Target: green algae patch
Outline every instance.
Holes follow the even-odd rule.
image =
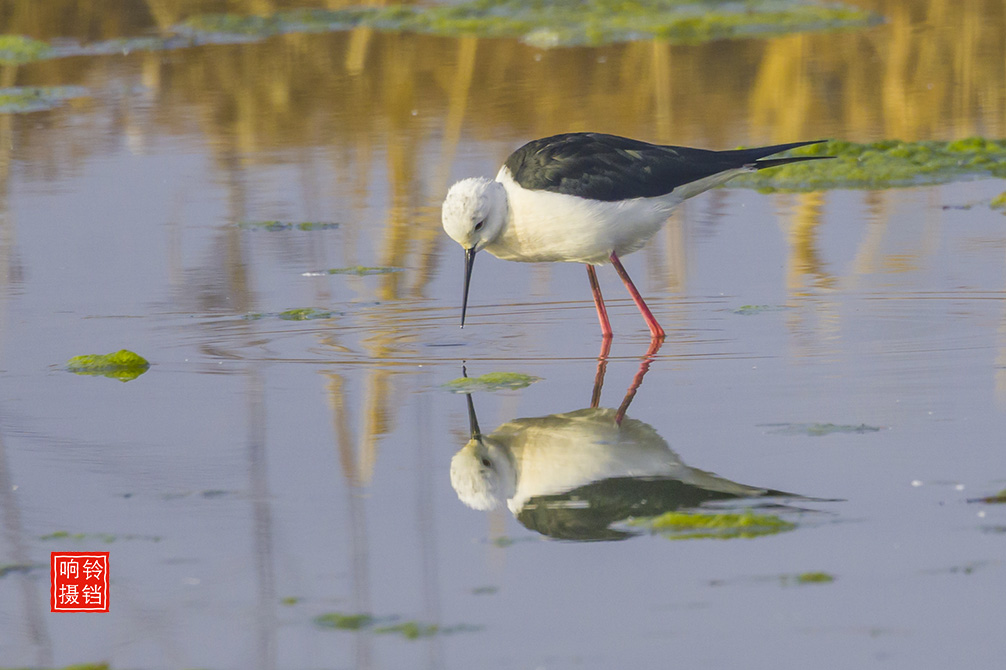
[[[401,268],[381,266],[351,266],[349,267],[328,269],[303,273],[303,276],[347,275],[366,276],[402,272]]]
[[[48,57],[53,49],[45,42],[24,36],[11,34],[0,34],[0,65],[19,64],[38,60]]]
[[[82,355],[71,358],[67,364],[67,370],[76,374],[83,375],[103,376],[116,379],[125,382],[131,381],[146,372],[150,366],[149,362],[141,356],[131,351],[124,349],[117,352],[103,355]]]
[[[437,635],[476,631],[482,628],[465,624],[450,626],[443,626],[416,621],[411,621],[398,622],[396,616],[377,618],[368,614],[346,614],[333,612],[320,615],[314,618],[315,624],[321,627],[339,630],[359,632],[365,631],[370,633],[382,635],[393,634],[400,635],[409,640],[413,640]]]
[[[462,632],[475,632],[481,630],[480,626],[461,624],[447,627],[415,621],[408,621],[400,623],[373,628],[373,634],[398,634],[409,640],[413,640],[436,635],[447,635]]]
[[[108,533],[71,533],[64,530],[60,530],[38,537],[42,541],[67,540],[76,542],[89,541],[94,541],[109,544],[119,541],[130,541],[139,540],[144,541],[159,542],[161,538],[157,536],[137,535],[133,534],[119,535]]]
[[[997,494],[993,496],[987,497],[981,500],[986,503],[998,504],[1002,504],[1006,503],[1006,488]]]
[[[1006,177],[1006,141],[974,137],[950,142],[938,141],[907,142],[890,140],[864,144],[833,140],[792,150],[782,155],[803,156],[833,156],[832,160],[800,162],[737,177],[729,182],[730,186],[756,188],[765,192],[784,191],[808,191],[832,189],[881,189],[943,183],[974,177]]]
[[[803,435],[816,437],[839,433],[864,434],[878,432],[883,428],[864,424],[805,423],[775,423],[773,424],[761,424],[761,427],[767,427],[771,429],[768,433],[786,435]]]
[[[65,539],[82,540],[88,537],[83,533],[76,533],[72,534],[67,531],[56,531],[39,537],[42,541],[58,539]]]
[[[374,617],[368,614],[345,614],[334,612],[320,615],[314,618],[315,624],[324,628],[330,628],[340,630],[358,631],[373,625],[375,621]]]
[[[1006,211],[1006,191],[997,196],[992,199],[989,206],[993,209],[997,209]]]
[[[1006,504],[1006,489],[1003,490],[994,495],[970,500],[967,502],[977,502],[989,504]]]
[[[541,378],[521,373],[501,372],[494,372],[472,378],[464,377],[453,380],[442,385],[445,390],[458,394],[469,394],[475,392],[491,392],[503,390],[511,390],[525,388]]]
[[[423,637],[429,637],[441,632],[440,628],[435,624],[426,624],[419,622],[409,621],[396,624],[374,628],[373,632],[376,634],[399,634],[409,640],[413,640]]]
[[[719,539],[750,538],[781,533],[795,529],[797,525],[772,515],[756,514],[748,510],[740,513],[727,512],[710,514],[706,513],[668,512],[655,517],[633,519],[629,521],[630,525],[647,527],[653,532],[671,539]]]
[[[21,563],[9,563],[5,564],[0,564],[0,579],[10,574],[15,574],[19,573],[26,574],[43,566],[37,564]]]
[[[799,585],[810,584],[818,584],[831,583],[835,581],[835,577],[829,573],[817,571],[819,572],[807,572],[796,575],[792,578],[793,582]]]
[[[42,60],[84,56],[127,55],[134,52],[149,52],[185,48],[214,42],[207,34],[200,39],[190,36],[116,38],[87,44],[81,44],[63,40],[57,45],[50,45],[45,42],[18,35],[0,35],[0,65],[31,63]],[[220,37],[219,42],[233,42],[236,38],[230,35]]]
[[[322,310],[314,308],[295,308],[279,312],[260,312],[248,313],[240,317],[244,320],[253,321],[276,318],[287,321],[300,321],[321,320],[333,318],[340,314],[327,310]]]
[[[16,87],[0,88],[0,114],[26,113],[49,110],[58,107],[70,99],[90,96],[88,91],[85,87],[73,86],[41,87],[26,86],[24,87]]]
[[[175,29],[182,33],[211,36],[232,35],[236,38],[259,39],[286,32],[316,32],[368,27],[384,31],[424,33],[451,37],[465,35],[494,38],[515,38],[542,48],[613,43],[658,38],[669,42],[694,43],[733,37],[765,37],[798,31],[833,29],[863,26],[880,22],[880,16],[862,9],[837,3],[819,4],[796,0],[750,0],[740,3],[717,0],[471,0],[462,3],[427,6],[396,5],[329,10],[300,8],[263,17],[222,14],[194,16]]]
[[[733,310],[733,313],[738,315],[747,316],[759,314],[766,312],[781,311],[788,309],[786,306],[778,305],[745,305]]]
[[[284,311],[277,314],[278,319],[296,321],[308,320],[331,319],[334,315],[333,311],[321,310],[313,308],[298,308]]]
[[[245,230],[266,231],[270,232],[287,231],[306,231],[329,230],[337,228],[340,224],[332,222],[289,222],[274,220],[270,221],[243,221],[238,223],[238,227]]]
[[[270,16],[253,16],[226,13],[218,14],[196,15],[186,20],[180,27],[185,32],[194,34],[244,36],[255,39],[259,39],[286,32],[290,32],[290,28],[300,23],[295,19],[294,13],[290,13],[285,17],[281,14]]]

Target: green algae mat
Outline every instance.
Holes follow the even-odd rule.
[[[20,35],[0,34],[0,65],[18,64],[42,59],[49,56],[51,49],[47,43]]]
[[[331,32],[366,27],[388,32],[411,32],[449,37],[464,36],[517,39],[540,48],[601,44],[654,39],[677,43],[694,43],[734,37],[765,37],[801,31],[853,28],[881,23],[881,17],[869,11],[838,3],[815,3],[804,0],[630,0],[470,0],[462,3],[428,6],[399,5],[334,9],[294,9],[266,15],[215,14],[195,15],[173,27],[170,35],[105,40],[88,44],[63,42],[56,46],[24,35],[0,34],[0,65],[29,63],[40,60],[77,56],[123,54],[138,51],[158,51],[207,45],[257,41],[283,33]]]
[[[331,230],[339,227],[339,223],[322,221],[312,221],[294,222],[274,220],[266,221],[242,221],[237,224],[240,229],[247,230],[272,232],[287,231],[312,231]]]
[[[78,86],[62,86],[46,87],[20,86],[14,87],[0,88],[0,114],[7,114],[24,113],[52,109],[63,104],[66,100],[89,96],[88,90]]]
[[[482,630],[480,626],[465,624],[447,626],[410,620],[410,621],[399,622],[395,616],[380,618],[375,617],[369,614],[346,614],[333,612],[320,615],[314,618],[314,623],[321,628],[355,632],[365,631],[380,635],[385,634],[397,634],[408,640],[415,640],[436,635],[447,635],[462,632],[475,632]]]
[[[270,318],[277,318],[286,321],[307,321],[331,319],[338,315],[332,311],[310,307],[305,308],[295,308],[286,310],[281,312],[263,313],[250,313],[243,316],[243,319],[252,321]]]
[[[97,354],[81,355],[72,357],[67,363],[66,370],[81,375],[102,376],[126,382],[133,380],[146,372],[150,366],[149,362],[141,356],[129,350],[123,349],[116,352],[101,355]]]
[[[991,177],[1006,178],[1006,139],[999,140],[973,137],[954,141],[930,141],[908,142],[888,140],[865,144],[834,140],[793,150],[786,155],[834,156],[833,160],[801,162],[737,177],[729,182],[728,186],[756,188],[763,191],[806,191],[836,189],[882,189],[944,183],[968,178]]]
[[[481,37],[515,38],[542,48],[581,45],[593,45],[656,38],[672,42],[689,43],[734,37],[760,37],[800,31],[858,27],[880,22],[880,17],[862,9],[836,3],[818,4],[795,0],[749,0],[745,2],[722,0],[472,0],[457,4],[429,6],[396,5],[332,10],[294,10],[263,17],[244,17],[222,14],[193,17],[180,27],[197,34],[229,34],[249,37],[266,34],[347,29],[362,26],[390,32],[410,32],[449,36],[471,35]]]
[[[524,388],[541,379],[537,377],[521,373],[505,372],[493,372],[472,378],[466,377],[458,378],[442,385],[443,389],[458,394],[468,394],[476,392],[492,392],[504,390],[512,390]]]
[[[648,528],[651,532],[673,540],[753,538],[781,533],[795,529],[797,525],[773,515],[759,514],[747,510],[739,513],[725,512],[718,513],[666,512],[658,516],[632,519],[630,525]]]

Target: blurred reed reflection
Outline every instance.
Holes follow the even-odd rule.
[[[562,131],[593,130],[709,148],[828,136],[859,140],[896,137],[906,140],[1006,134],[1006,10],[1000,0],[858,0],[888,19],[884,25],[853,31],[805,33],[764,40],[729,40],[709,44],[671,45],[658,41],[543,51],[512,40],[436,37],[357,30],[344,33],[282,35],[258,42],[112,56],[67,58],[0,67],[1,85],[84,84],[94,95],[53,112],[0,118],[0,282],[15,287],[31,269],[20,264],[15,223],[5,215],[12,159],[28,179],[59,180],[95,156],[117,150],[122,137],[141,154],[171,138],[186,138],[205,148],[229,193],[231,216],[244,216],[254,195],[247,176],[258,167],[293,164],[333,176],[319,189],[345,213],[338,252],[346,266],[361,263],[407,268],[410,272],[382,275],[372,296],[396,310],[395,300],[423,298],[440,261],[439,203],[460,159],[474,157],[493,166],[526,139]],[[265,15],[298,6],[341,7],[345,0],[165,0],[32,3],[0,0],[4,31],[46,39],[68,37],[85,42],[144,34],[168,34],[172,26],[196,13],[228,11]],[[825,198],[802,194],[786,233],[790,244],[786,289],[796,299],[819,295],[843,281],[824,268],[817,240]],[[197,294],[230,296],[222,307],[247,312],[255,267],[236,230],[220,227],[221,252],[200,261],[214,286],[199,286]],[[853,277],[879,267],[893,273],[918,266],[930,245],[925,239],[909,249],[878,250],[894,196],[887,192],[864,195],[874,220],[852,268]],[[685,208],[667,232],[666,259],[650,258],[668,292],[686,293]],[[395,341],[392,333],[372,337],[372,355],[381,358]]]
[[[650,517],[674,510],[699,507],[704,503],[771,496],[795,497],[784,492],[740,484],[684,464],[652,426],[624,415],[659,347],[659,343],[644,355],[640,368],[618,409],[599,407],[607,357],[602,350],[589,408],[538,417],[513,419],[487,434],[480,430],[471,393],[467,395],[471,440],[453,456],[450,471],[451,483],[462,502],[476,510],[493,510],[505,504],[522,525],[543,535],[566,540],[622,540],[636,534],[622,527],[612,527],[632,517]]]
[[[693,45],[669,45],[658,41],[543,51],[512,40],[431,37],[360,30],[324,35],[292,34],[257,43],[132,54],[129,58],[160,102],[191,105],[211,141],[236,134],[244,151],[321,145],[368,155],[395,144],[397,130],[409,130],[414,140],[444,128],[447,138],[456,137],[462,123],[480,137],[510,143],[554,132],[589,129],[720,148],[735,144],[829,135],[858,140],[893,136],[908,140],[930,137],[953,138],[973,133],[1002,134],[1006,123],[1006,11],[999,0],[863,1],[888,19],[887,24],[866,30],[799,34],[767,40],[739,40]],[[149,0],[145,3],[52,3],[0,2],[6,31],[44,38],[106,39],[141,32],[162,32],[194,13],[228,10],[265,14],[296,6],[344,6],[347,2]],[[107,70],[122,59],[98,57],[52,60],[21,67],[17,83],[82,83],[107,80]],[[181,132],[190,129],[174,104],[167,104],[149,131]]]
[[[526,139],[561,131],[594,130],[712,148],[822,136],[862,140],[883,137],[952,139],[974,133],[1003,135],[1006,125],[1006,11],[999,0],[864,1],[889,19],[887,25],[856,31],[807,33],[766,40],[736,40],[694,45],[670,45],[658,41],[544,51],[510,40],[435,37],[357,30],[345,33],[283,35],[260,42],[88,58],[68,58],[0,67],[3,84],[83,84],[92,90],[95,99],[75,101],[71,109],[12,120],[0,150],[0,167],[17,155],[29,175],[48,180],[113,147],[123,135],[141,152],[161,136],[195,136],[211,152],[225,181],[232,184],[235,165],[314,164],[320,147],[336,178],[329,191],[354,211],[348,220],[361,221],[371,194],[386,194],[383,221],[346,227],[347,254],[378,241],[379,257],[368,262],[411,268],[417,272],[382,276],[376,298],[422,297],[435,267],[440,230],[436,209],[451,175],[463,136],[478,138],[492,165]],[[267,14],[297,6],[342,7],[346,2],[148,0],[144,3],[105,0],[100,2],[0,3],[5,31],[44,38],[67,37],[88,41],[145,33],[167,34],[174,25],[195,13],[227,11]],[[819,206],[811,206],[794,229],[790,287],[803,283],[800,273],[822,288],[830,283],[804,241],[812,240]],[[91,113],[98,105],[110,107],[108,116]],[[135,86],[143,94],[121,95]],[[681,287],[677,269],[672,286]]]

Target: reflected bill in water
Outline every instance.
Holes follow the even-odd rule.
[[[522,525],[543,535],[566,540],[621,540],[639,533],[617,525],[631,518],[652,517],[675,510],[695,508],[710,502],[772,497],[808,500],[792,493],[741,484],[684,464],[651,424],[624,416],[658,348],[652,345],[618,409],[598,407],[607,359],[607,347],[602,348],[590,407],[546,416],[513,419],[487,434],[480,430],[471,394],[467,395],[471,440],[451,458],[450,480],[460,500],[473,509],[487,511],[506,505]]]

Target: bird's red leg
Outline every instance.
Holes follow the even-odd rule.
[[[664,339],[665,333],[647,306],[615,253],[611,253],[610,259],[615,269],[625,284],[631,296],[645,320],[651,333],[652,339]]]
[[[615,419],[616,425],[620,425],[630,404],[642,382],[645,375],[649,369],[651,363],[663,343],[661,339],[655,338],[651,340],[650,348],[643,357],[640,367],[633,379],[631,385],[627,391],[622,403],[616,412]]]
[[[600,323],[603,338],[612,338],[612,331],[597,278],[595,269],[593,265],[587,264],[586,266],[599,321]]]
[[[595,376],[590,408],[594,409],[598,408],[609,354],[612,340],[611,336],[602,339],[601,350],[598,359],[598,363]]]

